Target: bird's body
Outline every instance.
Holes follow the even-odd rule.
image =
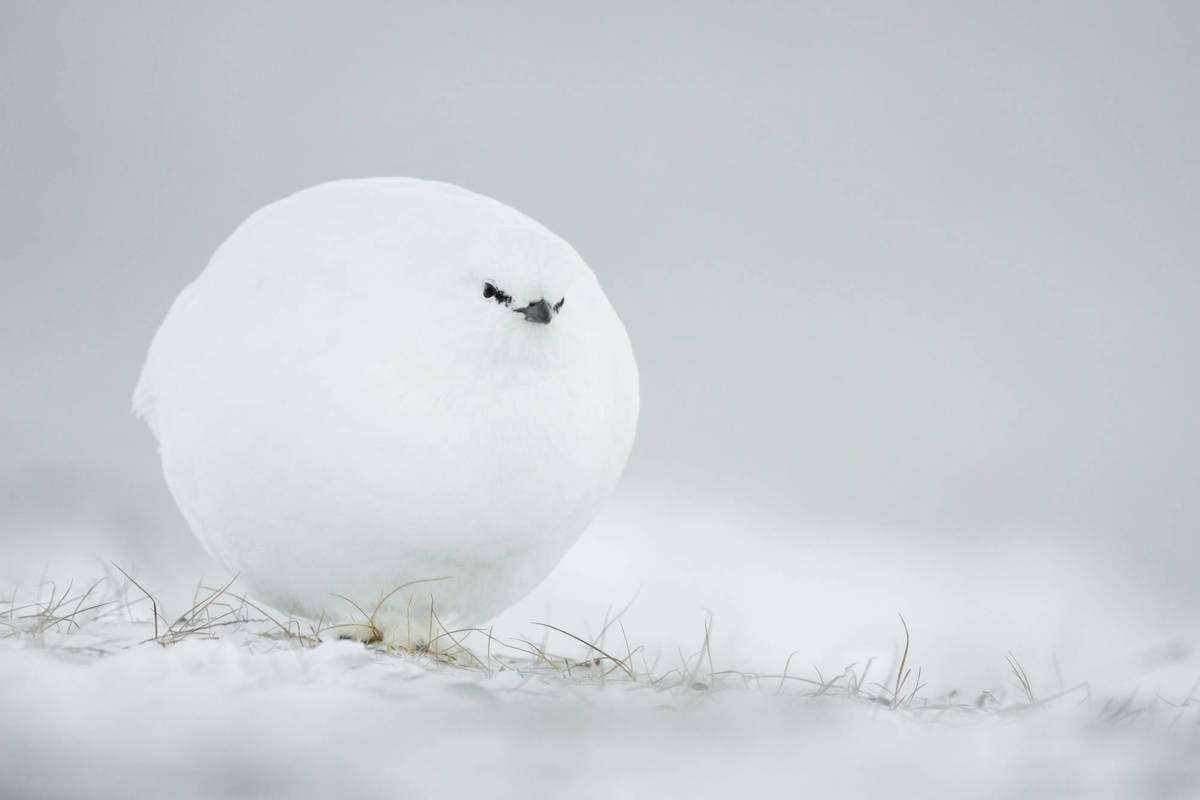
[[[567,243],[507,205],[447,184],[397,178],[332,182],[301,192],[256,212],[217,250],[203,274],[179,296],[154,339],[135,397],[135,408],[156,433],[168,485],[188,522],[205,547],[271,605],[304,614],[343,617],[352,609],[338,594],[370,612],[393,588],[422,580],[390,597],[378,617],[396,639],[425,640],[433,610],[443,624],[472,625],[491,617],[530,591],[578,538],[615,485],[632,445],[638,409],[637,372],[627,335],[590,270]]]

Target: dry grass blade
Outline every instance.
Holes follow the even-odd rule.
[[[307,635],[300,632],[298,621],[294,620],[288,622],[296,622],[296,632],[292,631],[291,627],[280,622],[276,618],[261,607],[248,600],[244,595],[232,595],[244,605],[260,613],[263,617],[281,630],[285,637],[295,639],[305,646],[314,647],[320,643],[320,632],[326,629],[323,625],[324,621],[324,613],[312,629],[312,635]]]
[[[792,660],[797,653],[797,651],[793,651],[789,655],[785,662],[785,666],[779,682],[776,694],[781,694],[788,676],[788,671]]]
[[[616,658],[595,645],[569,632],[555,626],[545,623],[533,622],[531,623],[555,631],[571,638],[598,653],[620,667],[632,681],[637,679],[632,669],[621,660]]]
[[[536,622],[544,635],[540,645],[522,637],[505,642],[487,628],[448,628],[424,594],[417,601],[430,603],[429,641],[404,647],[372,648],[382,657],[399,652],[418,656],[421,666],[432,671],[442,665],[475,671],[491,679],[497,672],[520,678],[515,685],[507,679],[496,684],[497,691],[526,691],[530,682],[544,682],[557,688],[578,688],[586,683],[601,687],[617,670],[625,674],[631,688],[656,693],[716,688],[718,676],[737,676],[745,690],[785,696],[779,702],[827,695],[892,709],[927,720],[951,721],[946,715],[1017,715],[1081,692],[1078,703],[1105,723],[1123,723],[1133,719],[1173,726],[1194,719],[1200,728],[1200,698],[1195,697],[1200,683],[1177,703],[1157,695],[1140,703],[1136,692],[1111,698],[1093,710],[1091,689],[1085,682],[1038,699],[1029,673],[1011,651],[1006,664],[1020,689],[998,697],[982,691],[976,703],[956,701],[957,690],[941,697],[928,698],[921,668],[912,663],[911,634],[904,615],[899,615],[905,640],[895,669],[870,680],[874,659],[848,665],[828,677],[814,666],[815,678],[790,672],[798,652],[788,654],[781,674],[774,675],[734,670],[715,670],[712,648],[713,616],[705,614],[704,642],[698,652],[679,653],[679,665],[660,674],[656,671],[661,656],[632,645],[620,619],[629,606],[614,617],[606,613],[597,642],[554,625]],[[191,608],[168,625],[154,595],[115,562],[109,589],[99,592],[100,580],[75,595],[70,584],[63,588],[44,580],[32,602],[18,601],[15,595],[0,602],[0,634],[7,638],[89,630],[73,653],[102,656],[137,644],[149,627],[140,613],[137,620],[121,617],[123,644],[95,646],[90,625],[118,620],[120,609],[91,614],[121,601],[127,606],[144,601],[135,594],[130,601],[127,587],[136,587],[152,605],[154,638],[142,640],[166,646],[191,637],[235,636],[250,649],[264,637],[273,638],[272,650],[284,641],[275,631],[307,648],[319,644],[322,632],[347,627],[379,633],[381,609],[407,587],[446,578],[423,579],[406,583],[381,596],[372,610],[339,595],[362,616],[348,624],[326,626],[324,616],[312,625],[311,634],[305,633],[300,619],[279,617],[232,591],[234,580],[215,588],[197,585]],[[581,658],[560,656],[546,646],[551,631],[570,639],[587,649]],[[486,659],[471,649],[474,633],[486,637]],[[619,627],[622,635],[616,646],[605,647],[604,635]],[[634,672],[633,659],[639,652],[646,669]],[[39,639],[38,646],[58,645],[58,638]],[[275,627],[249,628],[250,623],[269,623]],[[623,643],[626,655],[619,659],[614,653]],[[700,683],[707,666],[710,683]],[[1061,684],[1061,673],[1056,664],[1054,674]],[[383,618],[389,627],[395,620]]]
[[[1023,667],[1010,651],[1006,658],[1009,666],[1025,696],[1027,704],[1034,704],[1036,700],[1029,677]]]
[[[152,614],[154,622],[154,640],[159,640],[159,632],[158,621],[160,616],[158,610],[157,602],[153,596],[139,583],[115,562],[110,562],[115,569],[116,569],[148,598],[152,605]],[[166,623],[165,618],[162,622]]]
[[[205,612],[225,594],[237,579],[236,574],[224,585],[216,589],[209,589],[208,587],[198,586],[197,591],[194,595],[194,605],[178,617],[172,625],[179,625],[195,619]],[[209,590],[209,595],[200,601],[195,600],[200,589]]]
[[[909,674],[909,670],[906,669],[910,645],[910,633],[905,620],[902,614],[898,614],[900,620],[904,629],[905,635],[905,642],[903,651],[897,671],[894,687],[892,691],[892,707],[895,708],[900,704],[901,692]]]
[[[431,637],[428,646],[432,655],[437,652],[433,646],[435,641],[445,636],[459,649],[456,653],[447,654],[452,658],[460,653],[465,653],[477,664],[482,668],[486,669],[486,665],[471,651],[455,638],[453,634],[462,631],[449,631],[442,622],[433,610],[431,605],[431,610],[439,628],[444,632],[436,637]]]
[[[417,579],[401,584],[380,597],[370,613],[352,599],[344,595],[335,593],[331,595],[351,604],[363,617],[366,622],[360,623],[346,623],[330,626],[326,629],[343,628],[366,628],[368,633],[363,642],[369,644],[383,641],[384,637],[383,632],[377,624],[377,615],[390,598],[406,588],[420,584],[448,580],[453,576],[441,576],[443,577]],[[433,599],[431,595],[430,600],[430,607],[431,611],[427,641],[433,640]],[[411,643],[411,620],[409,626],[409,640]],[[411,613],[411,598],[408,605]]]
[[[526,653],[547,664],[555,672],[559,671],[559,666],[555,664],[551,657],[547,655],[543,648],[525,638],[518,637],[517,641],[521,642],[531,648],[528,649],[509,644],[508,647]]]
[[[711,635],[713,620],[712,615],[710,611],[705,611],[705,634],[701,654],[707,657],[710,675],[709,686],[715,685],[715,671],[713,663],[711,648]]]
[[[922,669],[918,666],[918,673],[912,690],[905,700],[903,704],[906,707],[910,707],[915,699],[918,693],[926,685],[921,681]]]
[[[38,635],[65,624],[69,630],[80,628],[78,618],[85,614],[115,604],[115,599],[83,605],[105,579],[101,578],[92,583],[86,591],[72,598],[70,594],[74,582],[69,582],[65,591],[60,594],[53,583],[49,584],[51,589],[50,597],[43,603],[34,603],[17,606],[15,596],[8,603],[7,620],[0,620],[11,631],[7,636],[22,634]],[[75,606],[69,611],[62,611],[71,604]]]

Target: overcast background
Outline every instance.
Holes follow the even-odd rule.
[[[129,415],[129,397],[151,336],[178,291],[202,269],[213,249],[254,209],[310,184],[346,176],[411,175],[456,182],[526,211],[572,242],[597,273],[633,338],[643,380],[640,434],[622,490],[723,498],[798,520],[834,520],[920,531],[923,548],[1020,529],[1055,532],[1168,586],[1193,584],[1200,522],[1200,378],[1196,367],[1200,334],[1200,6],[1191,3],[821,4],[558,4],[42,3],[0,2],[0,396],[0,460],[5,488],[0,545],[32,535],[15,521],[99,509],[136,536],[182,529],[160,475],[151,435]]]

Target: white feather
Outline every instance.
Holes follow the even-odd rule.
[[[180,294],[153,340],[133,404],[158,437],[167,484],[201,543],[268,603],[298,612],[343,617],[350,607],[332,595],[345,595],[369,610],[390,590],[412,580],[444,578],[396,593],[379,617],[391,626],[393,638],[425,638],[430,600],[442,620],[469,626],[491,617],[527,593],[548,573],[593,518],[619,478],[633,441],[638,410],[638,375],[627,335],[590,269],[568,244],[531,219],[496,201],[447,184],[392,178],[334,182],[305,190],[256,212],[217,250],[203,274]],[[541,299],[565,304],[549,325],[528,321],[513,309]],[[482,296],[485,280],[513,296],[509,307]]]

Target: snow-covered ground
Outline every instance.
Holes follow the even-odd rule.
[[[161,644],[155,643],[148,601],[109,566],[97,541],[84,561],[46,559],[40,598],[87,591],[88,570],[109,576],[80,608],[99,598],[119,601],[55,625],[33,618],[36,588],[14,568],[6,576],[17,606],[0,635],[0,796],[8,797],[423,796],[747,796],[778,792],[823,797],[1194,797],[1200,795],[1200,666],[1194,604],[1152,585],[1130,568],[1073,552],[1046,531],[996,532],[994,549],[952,549],[912,531],[884,531],[783,520],[753,509],[624,492],[543,586],[492,624],[492,639],[471,633],[455,662],[370,648],[325,634],[322,644],[283,636],[268,622],[176,627],[169,637],[166,626],[192,604],[196,583],[221,584],[211,564],[146,558],[132,572],[162,603]],[[200,623],[262,617],[234,601],[231,591],[194,619]],[[900,613],[911,631],[905,683],[896,700],[895,681],[905,639]],[[622,665],[560,632],[534,623],[547,623],[596,644]],[[128,560],[130,543],[115,542],[110,555]],[[554,664],[521,651],[542,648]]]

